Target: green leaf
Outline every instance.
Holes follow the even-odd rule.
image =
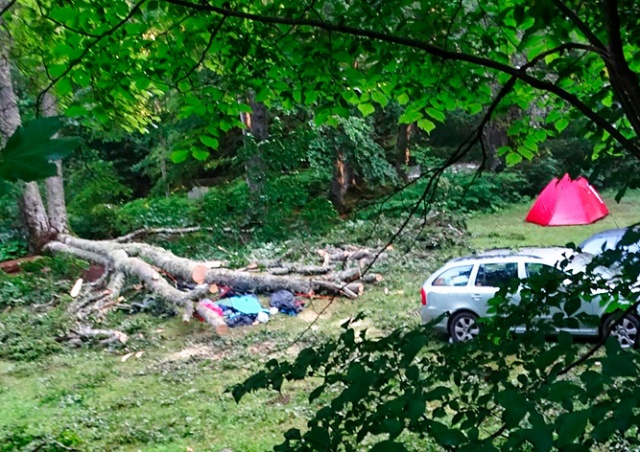
[[[530,442],[533,447],[534,451],[546,452],[551,450],[553,447],[553,432],[547,428],[541,427],[537,427],[535,428],[526,430],[525,438]]]
[[[59,117],[48,117],[33,120],[18,128],[9,139],[5,147],[0,154],[0,177],[9,181],[15,181],[19,180],[32,181],[56,175],[56,166],[50,162],[62,158],[70,153],[80,145],[81,139],[76,137],[58,138],[51,138],[62,127]]]
[[[67,77],[66,77],[59,80],[56,85],[57,94],[60,96],[64,96],[71,92],[72,90],[72,85],[71,80]]]
[[[388,418],[383,421],[381,426],[383,431],[389,434],[390,439],[395,439],[404,429],[404,424],[397,419],[392,418]]]
[[[314,427],[304,435],[304,439],[309,443],[313,450],[330,450],[330,438],[329,434],[325,429],[318,427]]]
[[[87,87],[91,83],[91,79],[89,74],[83,70],[78,70],[73,73],[72,78],[74,82],[78,84],[81,88]]]
[[[582,389],[573,383],[569,381],[560,380],[555,382],[550,386],[548,395],[547,396],[548,399],[555,402],[561,402],[567,399],[572,399],[577,392],[582,392]]]
[[[505,160],[507,165],[511,166],[515,165],[519,163],[523,160],[523,156],[518,153],[514,152],[509,152],[506,156]]]
[[[603,421],[598,423],[590,434],[595,440],[601,443],[606,443],[615,434],[617,429],[616,422],[612,419],[606,419]]]
[[[54,7],[49,14],[50,17],[57,21],[65,23],[71,21],[77,17],[79,13],[78,10],[72,7]]]
[[[601,361],[603,374],[614,377],[623,377],[636,376],[638,372],[636,367],[630,357],[623,354],[620,355],[608,356]]]
[[[205,135],[200,135],[199,139],[204,145],[214,149],[217,149],[219,145],[219,141],[216,138]]]
[[[563,351],[563,347],[559,346],[554,346],[548,350],[547,350],[536,357],[535,362],[536,367],[541,369],[545,369],[556,361],[562,355]]]
[[[426,409],[426,402],[424,398],[420,396],[416,396],[411,398],[408,404],[408,417],[410,420],[415,422],[419,420],[421,416],[425,413]]]
[[[429,133],[435,129],[436,127],[435,123],[426,118],[423,118],[417,121],[417,123],[418,127],[423,130]]]
[[[426,345],[427,341],[427,335],[417,335],[402,347],[402,352],[404,355],[401,361],[405,367],[406,366],[409,365],[420,351]]]
[[[65,115],[69,117],[73,117],[84,116],[87,114],[87,110],[85,107],[77,105],[72,105],[66,110]]]
[[[566,118],[561,118],[557,120],[554,125],[557,131],[560,133],[564,130],[566,129],[566,128],[569,124],[569,120]]]
[[[381,92],[377,91],[372,93],[371,98],[376,102],[382,106],[383,108],[387,106],[389,102],[389,100],[386,95]]]
[[[172,152],[170,156],[170,160],[174,163],[181,163],[185,161],[191,153],[187,150],[176,150]]]
[[[399,121],[400,124],[410,124],[415,122],[419,120],[423,117],[423,114],[419,111],[411,110],[407,110],[400,116]]]
[[[498,402],[504,409],[502,418],[509,427],[516,427],[524,418],[527,412],[527,407],[526,400],[523,395],[512,389],[507,389],[497,394],[496,399]]]
[[[439,121],[444,122],[446,118],[443,112],[434,108],[426,108],[426,113],[433,118]]]
[[[364,117],[366,117],[375,112],[375,107],[370,103],[359,103],[357,109],[361,112]]]
[[[576,313],[580,308],[582,304],[582,302],[579,298],[575,297],[570,297],[564,304],[563,309],[564,311],[569,317]]]
[[[197,148],[196,149],[195,147],[191,149],[191,153],[194,158],[199,161],[203,161],[207,160],[210,155],[209,151],[203,149]]]
[[[590,413],[589,409],[582,410],[564,414],[558,417],[555,425],[558,425],[557,432],[558,435],[557,440],[557,447],[561,448],[570,444],[584,433],[586,428]]]
[[[479,113],[483,110],[483,105],[479,103],[473,103],[469,105],[468,106],[467,108],[470,115],[475,115]]]
[[[391,440],[385,440],[373,446],[370,450],[370,452],[405,452],[409,450],[401,443],[396,442]]]
[[[406,93],[402,93],[397,97],[397,101],[400,105],[404,105],[408,103],[409,101],[409,97]]]
[[[467,439],[462,432],[452,429],[437,421],[430,421],[430,432],[438,444],[446,448],[456,447],[466,442]]]

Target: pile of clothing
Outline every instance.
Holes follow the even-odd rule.
[[[200,300],[200,305],[211,310],[225,319],[225,321],[229,327],[234,327],[248,325],[252,325],[269,322],[270,316],[280,312],[289,315],[296,315],[304,309],[304,302],[297,299],[293,293],[285,290],[278,291],[272,294],[270,298],[270,309],[264,308],[256,296],[252,294],[237,294],[226,288],[221,290],[217,301],[206,299]],[[195,316],[201,320],[204,320],[198,316]]]

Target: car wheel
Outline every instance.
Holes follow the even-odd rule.
[[[632,348],[637,346],[638,340],[638,336],[640,332],[640,321],[636,316],[630,315],[626,315],[612,330],[612,326],[617,317],[615,316],[609,316],[604,323],[603,330],[606,333],[610,331],[610,336],[615,337],[623,348]]]
[[[470,340],[479,334],[479,327],[476,322],[477,317],[475,314],[468,312],[462,312],[455,315],[451,320],[449,324],[449,333],[453,342],[460,342]]]

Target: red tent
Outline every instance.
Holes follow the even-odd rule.
[[[581,177],[572,181],[567,173],[561,179],[555,178],[542,190],[529,212],[525,221],[545,226],[578,225],[592,223],[608,215],[609,211],[601,197],[585,178]]]

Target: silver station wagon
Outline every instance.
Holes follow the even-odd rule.
[[[500,285],[514,278],[523,279],[542,270],[546,266],[552,268],[567,257],[573,256],[568,271],[581,268],[591,256],[587,255],[575,255],[573,250],[566,248],[527,248],[516,252],[508,250],[497,250],[451,260],[427,279],[421,290],[421,317],[424,324],[428,323],[445,314],[441,321],[434,326],[435,330],[449,335],[452,341],[462,341],[471,339],[480,332],[476,319],[487,315],[488,302],[498,291]],[[581,336],[598,336],[610,328],[615,318],[605,313],[605,308],[600,306],[599,297],[594,297],[593,301],[583,302],[578,312],[599,316],[602,320],[600,328],[580,323],[578,328],[564,330],[574,335]],[[611,332],[624,348],[636,346],[640,327],[640,321],[636,315],[628,315]],[[511,301],[518,303],[519,293],[511,294]]]

